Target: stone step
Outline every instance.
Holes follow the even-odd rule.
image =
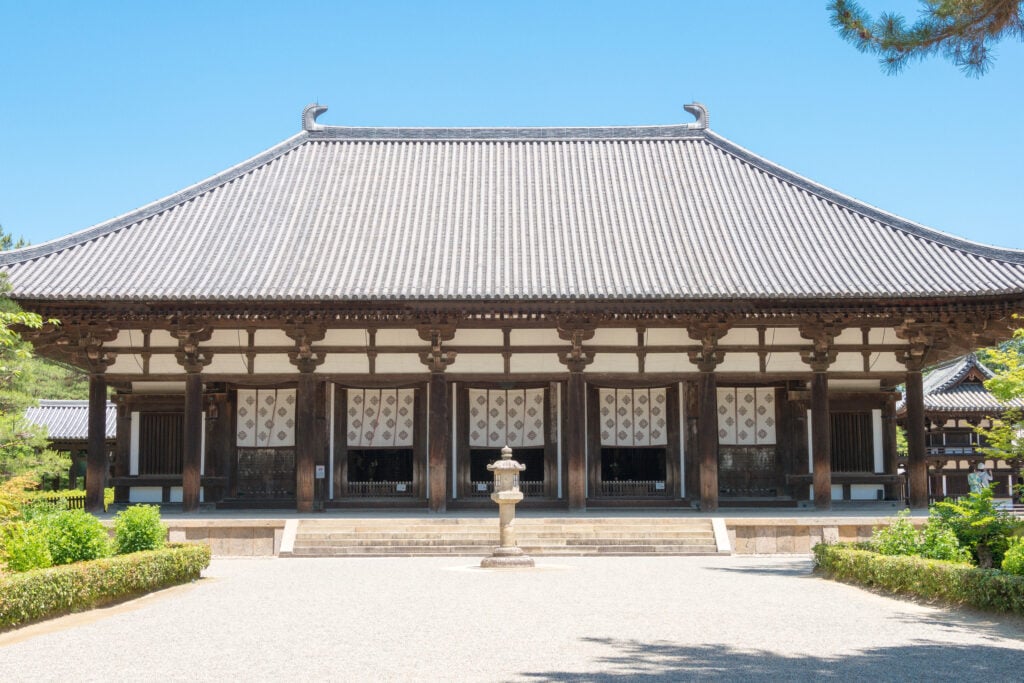
[[[499,543],[497,519],[443,519],[303,520],[298,523],[291,553],[282,554],[301,557],[441,556],[485,556]],[[711,521],[707,519],[636,518],[618,519],[591,518],[583,520],[561,519],[521,519],[516,521],[517,544],[530,555],[663,555],[718,554]]]

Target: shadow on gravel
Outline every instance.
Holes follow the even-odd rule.
[[[1018,674],[1022,651],[986,646],[943,646],[930,644],[875,649],[860,653],[836,658],[783,656],[769,651],[739,651],[727,645],[680,646],[659,642],[650,643],[628,640],[593,638],[584,641],[606,646],[615,652],[598,660],[601,669],[586,673],[554,671],[522,672],[522,676],[538,681],[669,681],[692,680],[838,680],[911,681],[966,680],[991,681],[1014,680]]]
[[[813,571],[813,563],[805,558],[784,563],[776,562],[771,564],[724,567],[708,567],[705,571],[747,574],[760,574],[777,576],[806,577],[814,576]]]

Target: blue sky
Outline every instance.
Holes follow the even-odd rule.
[[[299,131],[302,106],[318,100],[331,108],[320,120],[332,125],[435,126],[660,124],[691,121],[681,106],[695,99],[709,106],[711,129],[756,153],[837,190],[925,225],[984,243],[1024,249],[1024,127],[1024,45],[1002,42],[994,68],[981,79],[967,78],[942,59],[912,64],[902,76],[885,76],[873,58],[842,42],[828,24],[824,0],[627,2],[290,2],[31,2],[0,0],[0,225],[37,243],[83,229],[169,194],[239,162]],[[917,10],[917,3],[900,0],[864,0],[865,8]]]

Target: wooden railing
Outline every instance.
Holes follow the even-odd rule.
[[[623,480],[625,481],[600,481],[600,495],[607,497],[631,497],[656,495],[661,496],[666,495],[665,482],[653,480],[647,481]]]
[[[388,481],[372,482],[348,481],[348,495],[355,497],[409,497],[413,495],[413,483],[410,481]]]
[[[493,491],[493,480],[487,481],[470,481],[470,490],[466,497],[489,497]],[[519,488],[525,497],[536,497],[544,495],[544,481],[529,481],[519,480]]]

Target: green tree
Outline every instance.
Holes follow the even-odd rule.
[[[991,46],[1002,39],[1024,39],[1024,18],[1022,14],[1023,0],[920,0],[922,6],[918,20],[909,25],[904,16],[893,12],[882,13],[876,20],[854,0],[832,0],[829,4],[830,20],[843,39],[853,44],[860,51],[878,55],[883,69],[890,74],[900,73],[909,61],[939,55],[950,60],[967,75],[980,76],[990,67],[993,60]]]
[[[996,375],[985,382],[985,386],[997,399],[1008,402],[1017,399],[1024,399],[1024,355],[1020,350],[1024,341],[1024,328],[1016,330],[1012,340],[996,348],[987,350],[986,357],[991,366],[999,368]],[[990,418],[992,425],[989,429],[977,428],[976,431],[984,437],[988,445],[980,449],[986,456],[1008,460],[1017,459],[1024,459],[1024,412],[1018,409],[1006,410],[999,418]]]

